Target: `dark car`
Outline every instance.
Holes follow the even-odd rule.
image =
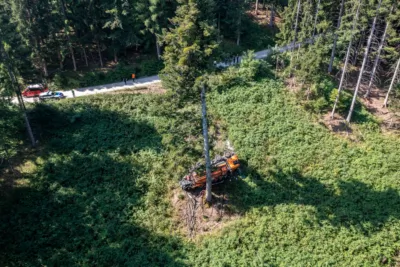
[[[63,93],[59,92],[48,91],[40,94],[39,97],[40,100],[48,100],[52,99],[56,100],[60,100],[66,97]]]

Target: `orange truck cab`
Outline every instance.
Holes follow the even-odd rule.
[[[212,182],[214,184],[222,183],[226,178],[231,177],[240,166],[238,155],[234,154],[228,157],[223,157],[219,159],[212,162],[211,170]],[[184,177],[180,182],[182,189],[187,190],[191,190],[204,187],[206,184],[206,174],[204,166],[201,166],[204,168],[199,168],[199,170],[193,171],[189,174]]]

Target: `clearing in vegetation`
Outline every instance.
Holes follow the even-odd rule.
[[[154,95],[135,95],[129,94],[99,95],[36,106],[31,114],[36,133],[44,143],[42,150],[36,158],[31,156],[28,171],[20,178],[27,179],[22,183],[14,183],[12,194],[0,202],[1,263],[25,266],[53,265],[184,266],[189,265],[208,266],[315,265],[378,265],[382,263],[394,264],[400,249],[400,185],[399,180],[400,142],[397,136],[381,134],[373,121],[361,121],[353,126],[359,136],[357,142],[333,135],[310,114],[298,105],[293,94],[284,90],[282,82],[264,80],[245,86],[238,86],[209,92],[210,137],[213,144],[218,141],[214,128],[224,129],[240,158],[245,178],[217,186],[229,199],[229,211],[235,216],[227,216],[220,222],[214,217],[209,218],[214,224],[208,233],[189,239],[175,210],[172,198],[179,186],[178,182],[190,166],[202,157],[200,106],[188,105],[178,109],[173,108],[174,98],[168,94]],[[224,228],[217,227],[218,223],[224,224]]]

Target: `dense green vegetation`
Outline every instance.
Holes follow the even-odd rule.
[[[25,84],[43,82],[54,85],[56,89],[60,88],[60,76],[64,77],[65,89],[76,86],[87,86],[120,81],[122,77],[115,77],[112,66],[118,63],[127,62],[131,69],[136,68],[140,75],[153,75],[161,69],[142,65],[142,60],[150,58],[155,66],[162,65],[162,57],[165,47],[164,32],[175,27],[173,21],[178,5],[187,5],[190,1],[171,0],[128,0],[111,2],[106,0],[86,1],[58,0],[0,0],[0,25],[1,43],[4,43],[6,52],[13,61],[14,67],[18,69],[20,78]],[[219,34],[213,41],[223,43],[225,48],[218,56],[225,58],[238,54],[246,49],[264,49],[274,44],[273,31],[267,24],[259,26],[246,14],[251,7],[251,1],[205,0],[191,1],[201,8],[208,8],[208,15]],[[0,95],[12,94],[7,85],[6,73],[2,62],[0,62]],[[283,9],[279,1],[273,1],[277,10]],[[261,8],[261,1],[259,10],[265,10],[268,4],[264,1]]]
[[[279,81],[262,80],[256,83],[215,90],[209,95],[211,116],[222,123],[242,160],[246,178],[223,186],[231,198],[231,209],[243,216],[219,232],[204,236],[193,242],[186,239],[178,230],[170,200],[170,193],[185,170],[202,156],[199,106],[189,105],[177,111],[170,107],[174,100],[170,96],[116,95],[95,96],[35,107],[32,120],[37,126],[44,146],[37,157],[29,159],[35,167],[23,177],[30,182],[15,187],[11,198],[1,200],[1,263],[30,266],[37,265],[197,265],[211,266],[278,264],[287,265],[375,265],[387,261],[391,262],[400,248],[398,232],[400,227],[398,170],[400,143],[396,137],[379,133],[361,122],[354,127],[355,142],[334,136],[302,108],[298,106],[292,94],[285,91]]]
[[[194,123],[199,119],[193,109],[189,108],[175,112],[169,107],[173,100],[166,97],[123,95],[108,95],[63,102],[56,105],[38,105],[34,111],[32,120],[38,128],[44,148],[39,156],[31,159],[31,163],[38,167],[22,178],[30,180],[25,186],[15,188],[12,198],[7,202],[1,201],[1,245],[4,249],[0,257],[1,265],[8,264],[29,266],[45,264],[68,265],[125,265],[171,264],[179,261],[182,251],[182,241],[167,234],[174,230],[167,194],[185,168],[201,156],[201,147],[197,138],[192,139],[190,146],[184,139],[188,136],[197,136],[199,124]]]

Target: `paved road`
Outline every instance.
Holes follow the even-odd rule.
[[[75,97],[87,96],[88,95],[98,94],[120,90],[131,88],[146,86],[147,85],[160,82],[158,75],[154,75],[156,76],[151,76],[147,77],[139,78],[132,82],[132,80],[127,81],[127,85],[123,82],[114,83],[110,84],[94,86],[82,88],[74,89]],[[40,100],[37,98],[24,98],[24,102],[28,102],[32,103],[37,102]],[[61,92],[68,98],[73,97],[73,94],[71,90]],[[13,98],[13,103],[18,103],[17,98]]]
[[[88,87],[75,89],[75,97],[79,97],[89,95],[120,90],[135,87],[139,87],[144,86],[155,83],[160,82],[158,75],[153,76],[145,77],[134,80],[136,82],[128,81],[126,86],[123,82]],[[301,43],[294,44],[292,43],[285,46],[272,48],[256,52],[255,53],[255,59],[262,59],[266,58],[274,52],[282,53],[288,51],[292,49],[296,49],[300,47]],[[241,57],[237,57],[225,62],[216,63],[217,67],[223,68],[238,64],[241,60]],[[73,97],[72,90],[62,91],[65,96],[69,97]],[[38,98],[24,98],[24,102],[34,102],[39,101]],[[311,43],[313,39],[308,39],[303,43]],[[17,103],[17,99],[15,97],[12,102]]]

